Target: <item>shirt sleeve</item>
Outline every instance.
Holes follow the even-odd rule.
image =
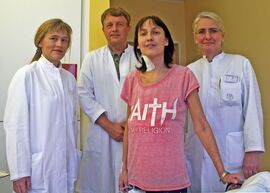
[[[16,180],[31,175],[31,162],[30,145],[30,141],[29,104],[29,94],[26,73],[23,67],[15,74],[9,86],[7,100],[5,109],[4,120],[4,127],[6,134],[6,145],[7,159],[9,167],[10,172],[11,180]]]
[[[128,74],[125,79],[123,84],[120,96],[128,105],[131,105],[131,100],[133,87],[132,83],[134,80],[135,72],[131,72],[133,73]]]
[[[248,59],[245,60],[244,83],[244,101],[243,105],[244,121],[244,138],[245,152],[254,151],[265,151],[264,145],[263,128],[263,115],[261,103],[261,99],[260,92],[258,84],[255,73]]]
[[[105,110],[102,106],[96,99],[95,95],[94,86],[93,70],[91,69],[91,65],[93,65],[92,56],[90,52],[85,58],[82,64],[80,75],[78,82],[78,89],[80,104],[81,107],[86,114],[91,120],[94,123],[101,114],[105,112]]]
[[[186,68],[185,78],[184,80],[183,87],[185,95],[184,98],[186,102],[187,98],[192,91],[199,88],[199,84],[195,76],[192,71],[188,68]]]

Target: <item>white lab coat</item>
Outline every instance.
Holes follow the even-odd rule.
[[[259,193],[270,192],[270,172],[264,171],[265,172],[260,172],[252,176],[245,180],[240,189],[230,190],[232,191],[226,191],[229,193]]]
[[[239,55],[224,54],[223,52],[216,56],[210,64],[205,57],[196,61],[188,66],[194,73],[200,84],[199,94],[203,107],[205,113],[214,133],[221,156],[226,170],[230,172],[240,172],[242,167],[244,152],[253,151],[264,151],[263,132],[263,117],[261,103],[260,92],[254,71],[248,59]],[[202,146],[194,132],[190,115],[188,118],[188,125],[185,148],[187,160],[187,165],[192,183],[191,188],[192,192],[224,192],[225,186],[219,181],[219,177],[209,156]]]
[[[95,123],[95,122],[100,115],[105,112],[109,120],[116,122],[122,122],[127,120],[127,105],[121,100],[120,95],[121,88],[126,75],[133,70],[137,61],[134,54],[132,45],[127,47],[121,57],[119,66],[120,72],[120,82],[119,82],[114,62],[108,46],[105,46],[87,54],[83,62],[79,80],[79,94],[81,107],[86,114],[90,119],[92,123],[89,129],[86,148],[83,157],[80,178],[80,193],[114,193],[119,192],[119,186],[118,182],[120,169],[122,161],[122,143],[116,141],[111,138],[105,130]]]
[[[74,193],[74,184],[77,178],[79,169],[80,153],[76,148],[77,130],[77,115],[78,99],[76,81],[72,74],[61,68],[57,68],[42,56],[39,60],[23,67],[17,71],[10,84],[8,92],[8,97],[5,110],[4,121],[4,128],[6,132],[7,158],[12,181],[27,176],[31,176],[32,189],[29,193]]]

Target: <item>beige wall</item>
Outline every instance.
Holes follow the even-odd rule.
[[[129,12],[131,16],[131,31],[129,35],[129,41],[133,41],[134,34],[134,30],[135,26],[139,19],[145,16],[151,15],[155,15],[160,17],[166,24],[170,31],[174,41],[175,42],[179,43],[180,47],[179,54],[179,60],[181,64],[186,64],[185,57],[186,53],[185,48],[185,20],[184,5],[184,1],[178,0],[138,0],[134,1],[120,0],[110,0],[111,7],[116,7],[120,6]]]
[[[185,0],[186,26],[186,50],[188,54],[186,55],[188,63],[189,62],[193,61],[200,56],[193,42],[191,25],[196,15],[199,11],[210,10],[219,14],[224,20],[226,31],[224,46],[224,51],[227,52],[243,54],[250,59],[252,63],[257,76],[261,91],[264,116],[264,129],[266,152],[261,158],[262,168],[264,170],[270,170],[270,151],[269,153],[270,145],[270,100],[269,102],[270,96],[269,86],[270,80],[270,63],[269,59],[270,51],[269,44],[270,46],[270,40],[269,36],[270,26],[269,22],[270,18],[270,14],[269,10],[270,4],[270,0],[261,0],[259,1],[249,0]]]

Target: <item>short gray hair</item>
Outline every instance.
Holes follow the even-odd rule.
[[[219,26],[222,33],[223,32],[224,34],[225,30],[224,24],[220,16],[219,17],[216,13],[208,11],[203,11],[205,12],[200,12],[196,17],[193,23],[193,32],[194,34],[198,23],[200,19],[205,18],[211,19],[215,21]]]

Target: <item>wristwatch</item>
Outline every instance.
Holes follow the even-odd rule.
[[[220,177],[220,181],[224,184],[226,184],[225,180],[224,182],[224,177],[229,174],[231,174],[225,170],[221,175]]]

